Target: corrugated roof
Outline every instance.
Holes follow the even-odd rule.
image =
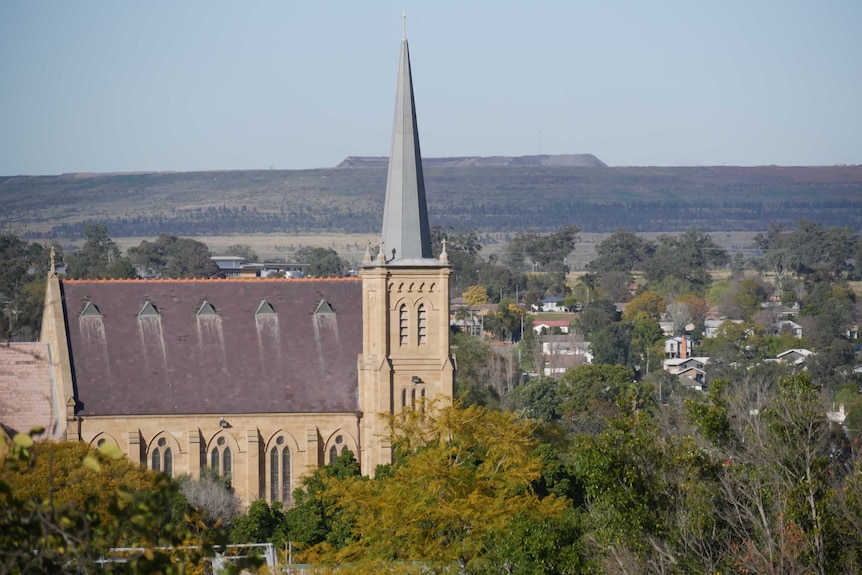
[[[64,299],[79,413],[108,415],[353,412],[357,409],[357,356],[361,353],[362,335],[361,281],[354,279],[254,280],[63,281]],[[314,314],[325,300],[335,314]],[[159,314],[139,315],[148,301]],[[97,307],[98,315],[81,316],[82,309]],[[258,313],[265,301],[275,314]],[[209,305],[215,314],[198,313]]]

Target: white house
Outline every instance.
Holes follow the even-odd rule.
[[[683,336],[676,336],[665,340],[664,349],[666,358],[684,358],[691,357],[693,349],[692,345],[692,341]]]

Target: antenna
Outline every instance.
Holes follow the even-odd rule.
[[[406,40],[406,9],[402,7],[402,40]]]

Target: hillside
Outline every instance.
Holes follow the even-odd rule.
[[[697,225],[707,230],[740,231],[764,230],[770,222],[790,225],[799,218],[815,219],[826,225],[862,229],[862,166],[808,167],[607,167],[594,156],[531,156],[519,158],[432,158],[424,160],[427,192],[432,223],[492,232],[512,232],[530,228],[541,231],[576,223],[588,232],[609,232],[623,227],[637,232],[678,231]],[[187,236],[244,233],[372,233],[380,227],[386,176],[385,158],[348,158],[339,167],[328,169],[105,174],[0,177],[0,229],[32,237],[72,238],[80,234],[82,222],[97,221],[107,224],[113,236],[154,236],[163,231]],[[589,166],[559,165],[573,162],[592,162]]]

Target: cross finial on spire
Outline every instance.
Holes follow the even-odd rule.
[[[402,7],[402,40],[406,40],[406,9]]]

